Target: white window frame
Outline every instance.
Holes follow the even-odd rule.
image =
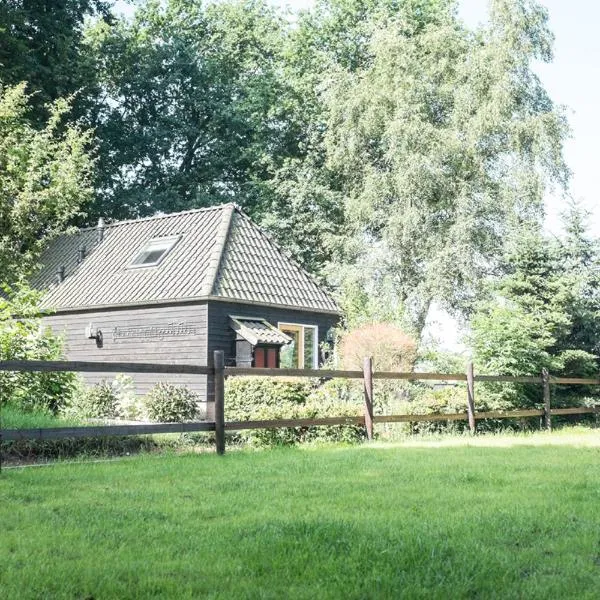
[[[167,236],[154,238],[147,241],[144,244],[136,253],[130,263],[128,267],[134,269],[152,267],[157,266],[167,257],[181,237],[181,235],[175,235],[173,236]],[[154,243],[156,246],[159,241],[164,245],[164,250],[160,257],[156,261],[149,263],[142,263],[136,264],[135,261],[145,252],[151,251],[151,247]],[[161,249],[159,245],[157,249]]]
[[[307,367],[304,363],[304,351],[302,355],[298,354],[299,358],[299,362],[303,365],[298,367],[302,369],[318,369],[319,365],[319,358],[318,354],[319,342],[319,329],[317,325],[292,322],[285,321],[287,322],[278,322],[277,326],[280,330],[286,326],[302,328],[302,334],[304,338],[304,329],[309,328],[314,330],[313,351],[313,365]],[[303,340],[304,345],[304,339]]]

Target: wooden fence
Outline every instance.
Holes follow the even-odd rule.
[[[552,377],[545,369],[539,376],[505,376],[476,375],[470,362],[464,374],[403,372],[379,372],[373,370],[372,358],[365,358],[362,370],[282,369],[225,367],[223,351],[215,351],[213,367],[206,366],[139,363],[72,361],[0,361],[0,371],[57,372],[63,371],[78,372],[151,373],[213,375],[214,385],[214,421],[150,424],[93,426],[25,429],[0,429],[0,441],[35,439],[39,440],[87,437],[121,436],[164,433],[214,431],[217,454],[225,453],[225,431],[273,428],[343,425],[365,426],[368,439],[373,439],[373,428],[376,423],[455,421],[468,421],[471,432],[476,433],[476,420],[533,417],[543,417],[546,429],[551,430],[553,415],[600,414],[600,406],[589,407],[551,408],[551,385],[600,385],[600,379]],[[226,422],[224,417],[225,397],[225,379],[232,376],[249,376],[362,379],[364,392],[364,412],[363,416]],[[429,414],[374,415],[374,380],[466,381],[467,391],[467,409],[466,413]],[[477,412],[475,408],[475,382],[503,382],[539,384],[542,388],[543,409]]]

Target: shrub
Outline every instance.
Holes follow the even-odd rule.
[[[401,329],[393,324],[383,323],[372,323],[342,334],[339,344],[339,354],[342,365],[347,369],[362,369],[364,358],[372,355],[375,369],[382,371],[408,371],[412,370],[417,354],[415,340]]]
[[[400,402],[398,409],[401,414],[422,414],[426,415],[433,414],[448,414],[465,413],[467,409],[466,389],[464,385],[445,387],[441,389],[433,389],[428,386],[414,387],[411,401]],[[415,421],[407,423],[404,428],[405,432],[424,434],[447,432],[457,432],[464,431],[468,426],[467,421],[447,421],[419,422]]]
[[[419,357],[417,363],[417,370],[424,372],[451,373],[464,373],[468,359],[463,353],[459,353],[443,350],[432,346],[421,349],[419,353]]]
[[[86,458],[121,456],[128,454],[146,451],[153,452],[163,447],[171,447],[162,440],[158,441],[149,436],[111,436],[107,437],[73,438],[40,440],[39,439],[7,441],[0,443],[0,450],[2,454],[3,460],[14,461],[18,463],[52,459],[63,459],[79,457]]]
[[[144,400],[147,417],[154,422],[183,422],[193,420],[198,414],[198,406],[199,396],[187,388],[166,383],[159,383],[148,393]]]
[[[434,389],[424,384],[415,384],[410,391],[409,397],[400,401],[393,407],[392,412],[400,414],[454,414],[467,412],[467,394],[465,384],[452,385],[438,389]],[[398,424],[387,424],[380,426],[385,435],[392,436],[397,432],[404,434],[417,434],[460,433],[468,431],[468,420],[455,421],[451,420],[433,421],[417,421]],[[520,431],[539,426],[539,417],[532,418],[496,419],[487,419],[477,420],[477,432],[499,432],[509,430]],[[506,395],[502,396],[490,393],[489,386],[483,383],[476,386],[475,399],[475,411],[479,412],[514,409],[514,404],[506,400]],[[541,390],[538,385],[538,391],[541,395]]]
[[[66,420],[61,417],[55,415],[49,411],[44,409],[39,409],[24,411],[18,406],[8,403],[3,405],[0,411],[0,428],[7,429],[32,429],[76,425],[80,424],[77,420],[73,419]]]
[[[113,390],[117,398],[116,412],[119,418],[130,420],[138,420],[143,418],[144,406],[140,397],[136,395],[135,386],[132,377],[124,374],[118,374],[112,384]]]
[[[10,301],[0,297],[0,360],[63,360],[63,341],[61,337],[54,335],[50,329],[41,329],[41,322],[37,315],[36,301],[39,295],[28,290],[20,290]],[[0,372],[0,403],[10,403],[26,411],[48,410],[55,414],[68,402],[75,389],[76,375],[72,373],[54,372]]]
[[[596,377],[598,372],[598,357],[585,351],[581,350],[572,349],[561,352],[559,356],[560,368],[561,375],[565,377],[578,377],[582,378],[591,377]]]
[[[111,384],[105,381],[100,382],[100,383],[90,387],[81,385],[74,395],[68,408],[64,411],[67,416],[82,419],[97,419],[116,418],[118,415],[118,398]]]
[[[249,420],[248,414],[254,414],[267,406],[279,407],[289,405],[304,405],[313,386],[306,380],[282,380],[278,378],[250,377],[235,377],[228,380],[226,384],[226,400],[225,404],[226,418],[230,420]]]
[[[294,418],[302,418],[302,407],[306,402],[310,390],[310,386],[307,381],[295,380],[291,381],[274,378],[236,377],[227,381],[226,386],[225,409],[225,419],[229,421],[268,420]],[[240,439],[253,445],[263,446],[284,445],[291,445],[298,442],[298,431],[294,428],[278,428],[274,429],[249,430],[239,433]]]
[[[226,420],[237,420],[241,421],[254,420],[295,419],[341,416],[356,416],[362,414],[360,406],[349,401],[349,396],[343,397],[347,389],[336,382],[330,381],[317,388],[314,382],[247,377],[237,377],[227,381],[226,389],[225,410]],[[239,434],[240,439],[253,445],[262,446],[291,445],[309,441],[335,441],[354,442],[364,439],[365,432],[363,426],[349,426],[344,425],[327,427],[322,426],[252,430],[245,431]]]
[[[304,408],[307,418],[350,416],[363,416],[364,410],[362,390],[359,390],[355,383],[338,379],[327,381],[312,391],[308,398]],[[318,441],[356,443],[362,441],[366,438],[366,428],[361,425],[335,425],[333,426],[322,426],[307,428],[304,437],[304,441]]]

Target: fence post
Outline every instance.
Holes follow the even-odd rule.
[[[365,399],[364,412],[365,426],[368,440],[373,440],[373,380],[372,376],[373,370],[373,361],[372,357],[365,357],[363,363],[364,401]]]
[[[215,425],[215,441],[217,454],[223,455],[225,451],[224,407],[224,352],[217,349],[214,353],[214,377]]]
[[[551,422],[551,402],[550,379],[548,370],[545,367],[542,371],[543,394],[544,400],[544,409],[545,425],[547,430],[551,431],[552,427]]]
[[[474,377],[474,369],[473,362],[469,362],[467,365],[466,375],[467,379],[467,408],[469,427],[472,434],[474,434],[476,430],[475,415],[474,417],[475,409]]]

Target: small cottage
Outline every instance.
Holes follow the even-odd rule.
[[[321,361],[320,349],[339,319],[339,310],[331,296],[284,252],[234,204],[220,206],[105,225],[101,219],[96,227],[61,236],[51,243],[41,258],[42,268],[32,281],[34,287],[44,290],[43,307],[53,312],[43,320],[56,332],[64,335],[67,359],[74,360],[158,362],[176,364],[211,365],[214,350],[224,350],[227,365],[253,367],[317,368]],[[137,374],[134,379],[138,393],[145,393],[160,380],[190,386],[210,402],[212,387],[206,376],[181,375]],[[86,374],[89,383],[112,378],[112,374]]]

